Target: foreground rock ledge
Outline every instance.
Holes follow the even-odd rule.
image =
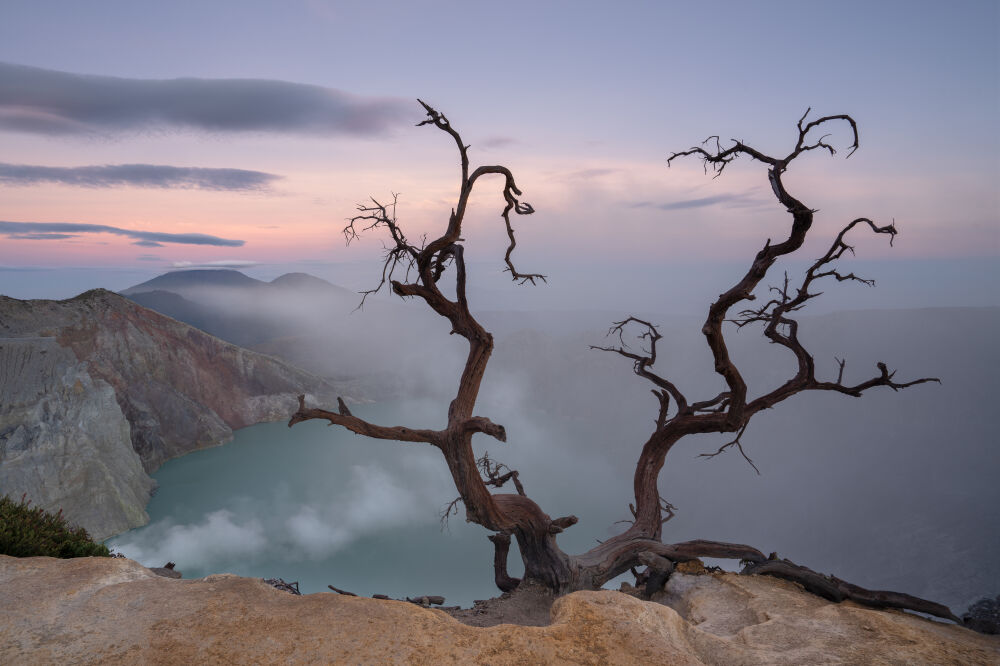
[[[663,600],[673,606],[641,601],[615,591],[579,592],[558,600],[552,609],[552,624],[546,627],[496,626],[482,629],[463,625],[443,612],[406,603],[328,594],[293,596],[257,580],[221,574],[193,581],[161,578],[132,560],[104,558],[57,559],[0,557],[0,663],[418,663],[728,664],[929,663],[991,664],[1000,662],[1000,639],[901,613],[869,610],[849,603],[834,605],[808,594],[793,584],[765,577],[676,575]]]

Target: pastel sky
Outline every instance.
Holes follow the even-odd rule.
[[[858,251],[867,260],[977,266],[993,290],[1000,247],[1000,5],[995,0],[872,2],[338,2],[325,0],[177,2],[0,0],[0,291],[25,298],[41,270],[100,269],[152,275],[177,266],[254,266],[266,273],[374,259],[382,246],[376,237],[346,249],[339,229],[359,201],[400,194],[399,218],[412,238],[445,224],[457,187],[457,154],[447,137],[430,127],[413,127],[423,116],[417,96],[444,112],[471,146],[472,162],[507,164],[538,213],[519,222],[522,268],[557,273],[560,266],[722,262],[752,256],[767,237],[781,233],[789,221],[771,194],[762,165],[743,160],[714,181],[694,159],[666,166],[666,156],[715,135],[739,138],[771,155],[786,154],[795,142],[795,122],[810,106],[815,115],[850,113],[860,124],[861,148],[849,159],[812,153],[793,165],[785,180],[793,194],[821,212],[805,259],[822,251],[839,228],[858,215],[897,224],[902,233],[891,251],[881,239],[859,238]],[[500,272],[503,244],[498,183],[482,182],[466,233],[472,258]],[[832,125],[830,142],[845,150],[851,142],[845,125]],[[63,297],[97,278],[92,276],[53,289]]]

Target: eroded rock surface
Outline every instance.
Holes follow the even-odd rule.
[[[172,457],[227,441],[235,428],[289,417],[296,409],[296,395],[303,392],[327,402],[336,398],[336,387],[274,359],[231,345],[194,328],[144,308],[112,292],[96,290],[65,301],[22,301],[0,296],[0,492],[17,498],[26,493],[36,506],[51,510],[62,509],[71,522],[83,526],[98,540],[148,522],[144,508],[154,484],[148,474]]]
[[[793,584],[767,577],[739,577],[732,574],[693,577],[680,575],[666,593],[682,612],[663,604],[642,601],[614,591],[578,592],[555,601],[551,625],[540,627],[505,625],[482,628],[463,625],[443,612],[403,602],[376,600],[328,593],[297,596],[280,591],[259,580],[220,574],[197,580],[166,580],[131,560],[104,558],[65,559],[0,557],[0,663],[187,663],[310,663],[651,664],[994,664],[1000,661],[1000,639],[902,613],[870,610],[848,603],[834,605],[806,593]]]
[[[62,508],[72,522],[82,525],[98,537],[114,534],[125,526],[143,524],[149,520],[144,508],[155,483],[146,473],[130,439],[130,427],[117,401],[114,389],[105,380],[92,378],[70,349],[60,346],[54,337],[0,340],[0,492],[19,499],[23,494],[32,500],[34,506],[50,509]]]

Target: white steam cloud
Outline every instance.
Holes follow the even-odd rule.
[[[210,569],[225,570],[230,563],[280,558],[282,553],[295,553],[297,558],[318,561],[326,558],[364,536],[423,521],[431,523],[437,519],[438,499],[409,488],[405,482],[390,472],[371,465],[354,465],[348,482],[336,490],[334,496],[307,505],[292,503],[281,497],[253,502],[253,510],[235,513],[227,508],[213,511],[197,522],[180,524],[168,519],[150,525],[145,529],[125,534],[111,541],[111,547],[148,566],[162,566],[167,560],[177,562],[180,569],[187,563]]]

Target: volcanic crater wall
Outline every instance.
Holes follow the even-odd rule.
[[[35,505],[52,510],[62,509],[71,522],[85,527],[96,539],[103,539],[149,521],[144,508],[156,483],[147,475],[171,458],[228,441],[235,428],[286,418],[296,409],[296,394],[305,393],[320,401],[334,401],[338,391],[326,382],[275,359],[239,348],[187,325],[144,308],[110,291],[94,290],[65,301],[22,301],[0,296],[0,493],[18,498],[24,493]]]

